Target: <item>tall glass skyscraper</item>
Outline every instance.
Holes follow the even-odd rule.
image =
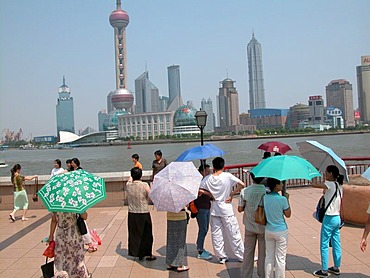
[[[237,90],[234,84],[236,82],[231,79],[227,78],[220,82],[219,93],[217,97],[218,102],[219,116],[219,127],[222,128],[239,125],[239,106],[238,95]]]
[[[135,80],[135,98],[136,100],[135,113],[141,113],[158,112],[160,111],[159,96],[159,91],[157,87],[149,80],[149,74],[147,70],[136,79]]]
[[[168,73],[168,80],[169,100],[168,108],[172,111],[174,111],[181,106],[182,106],[181,92],[180,81],[180,66],[178,65],[174,65],[167,67]]]
[[[249,72],[249,89],[250,105],[250,109],[266,108],[265,95],[263,74],[262,59],[262,50],[261,45],[255,38],[253,33],[251,41],[248,43],[247,48],[248,74]]]
[[[58,93],[59,95],[57,101],[56,109],[57,131],[57,135],[59,138],[59,132],[62,131],[66,131],[70,132],[75,133],[74,118],[73,97],[70,96],[70,91],[69,87],[65,84],[65,77],[63,77],[63,85],[59,88]]]
[[[360,113],[360,118],[362,122],[366,123],[370,123],[370,55],[366,56],[362,56],[361,59],[361,65],[356,67],[357,71],[357,77],[358,97],[358,101]]]
[[[207,121],[204,130],[205,133],[209,133],[214,132],[215,123],[215,119],[214,117],[212,100],[209,97],[207,100],[203,98],[201,101],[201,109],[207,113]]]
[[[345,128],[350,127],[355,127],[354,112],[353,102],[352,85],[347,80],[343,79],[339,79],[337,80],[332,80],[326,87],[326,99],[327,107],[337,108],[341,110]]]

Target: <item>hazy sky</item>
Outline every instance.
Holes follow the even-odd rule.
[[[127,44],[129,89],[134,92],[134,79],[144,72],[146,62],[151,80],[159,89],[161,95],[168,95],[167,65],[180,64],[182,97],[184,101],[192,100],[195,107],[200,108],[200,99],[211,97],[216,111],[215,103],[220,81],[226,77],[226,71],[235,82],[239,94],[240,112],[249,110],[248,79],[246,48],[254,30],[256,39],[262,44],[266,101],[268,107],[287,108],[297,103],[307,103],[309,95],[325,95],[325,87],[331,80],[343,78],[353,84],[355,108],[357,108],[357,92],[356,69],[362,55],[370,55],[370,1],[366,0],[288,0],[282,1],[252,0],[122,0],[122,7],[130,15],[130,23],[127,28]],[[0,132],[7,128],[14,130],[23,129],[25,137],[56,134],[56,101],[64,74],[74,100],[76,131],[90,126],[97,129],[97,112],[106,108],[106,95],[115,88],[113,30],[108,21],[110,13],[116,8],[115,0],[65,0],[61,1],[39,0],[0,0]]]

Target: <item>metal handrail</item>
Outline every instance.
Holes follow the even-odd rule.
[[[244,182],[247,186],[252,184],[252,180],[250,176],[250,170],[258,164],[258,162],[254,162],[250,163],[240,164],[227,165],[224,169],[229,172],[233,174]],[[362,161],[367,163],[346,163],[347,171],[348,175],[357,175],[361,174],[366,171],[367,168],[370,167],[370,157],[345,157],[341,158],[346,162],[355,161]],[[286,186],[289,187],[306,186],[310,184],[310,182],[306,180],[302,179],[292,179],[286,181]],[[322,178],[318,178],[318,182],[322,182]]]

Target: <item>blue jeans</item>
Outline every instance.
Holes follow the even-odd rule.
[[[341,263],[341,254],[340,233],[339,229],[341,220],[339,215],[333,216],[325,215],[323,219],[322,225],[321,227],[320,246],[322,270],[327,271],[328,269],[329,245],[330,239],[332,243],[332,249],[334,264],[335,267],[339,268]]]
[[[207,234],[209,228],[210,216],[210,210],[206,209],[198,209],[198,213],[196,217],[199,229],[198,232],[198,236],[196,244],[197,244],[197,250],[202,251],[204,250],[204,244],[205,238]]]

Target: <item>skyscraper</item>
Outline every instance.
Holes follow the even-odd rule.
[[[333,80],[326,86],[326,98],[327,106],[337,108],[341,110],[345,128],[350,127],[355,127],[354,114],[353,102],[352,85],[347,80],[343,79]]]
[[[135,98],[136,100],[135,113],[139,113],[158,112],[160,111],[159,102],[159,91],[157,87],[149,80],[149,74],[147,70],[136,79],[135,80]]]
[[[357,79],[358,95],[358,99],[360,115],[360,119],[362,122],[369,123],[370,121],[370,55],[368,56],[362,56],[361,59],[361,65],[356,67],[357,71]]]
[[[249,89],[250,105],[250,109],[266,108],[265,95],[263,74],[262,59],[262,51],[261,44],[256,40],[254,36],[254,31],[250,42],[248,43],[247,48],[248,71],[249,77]]]
[[[169,98],[168,111],[176,111],[179,107],[183,105],[183,103],[181,97],[180,76],[180,66],[178,65],[167,66],[168,74],[168,82]]]
[[[169,97],[165,96],[160,96],[159,99],[159,108],[160,110],[158,111],[163,112],[167,111],[168,104],[169,100]]]
[[[225,78],[220,84],[218,99],[219,117],[219,124],[220,128],[223,128],[231,126],[239,125],[239,109],[238,94],[235,86],[234,85],[235,81],[234,81],[229,78]]]
[[[212,101],[209,97],[207,100],[203,98],[201,102],[201,109],[206,112],[208,116],[207,117],[206,125],[204,128],[204,132],[207,133],[214,132],[214,129],[215,125],[213,109]]]
[[[62,131],[66,131],[70,132],[75,133],[74,118],[73,99],[74,98],[70,96],[70,91],[69,87],[65,84],[65,78],[63,75],[63,85],[59,88],[58,92],[58,96],[56,108],[57,131],[57,135],[59,138],[59,132]]]

